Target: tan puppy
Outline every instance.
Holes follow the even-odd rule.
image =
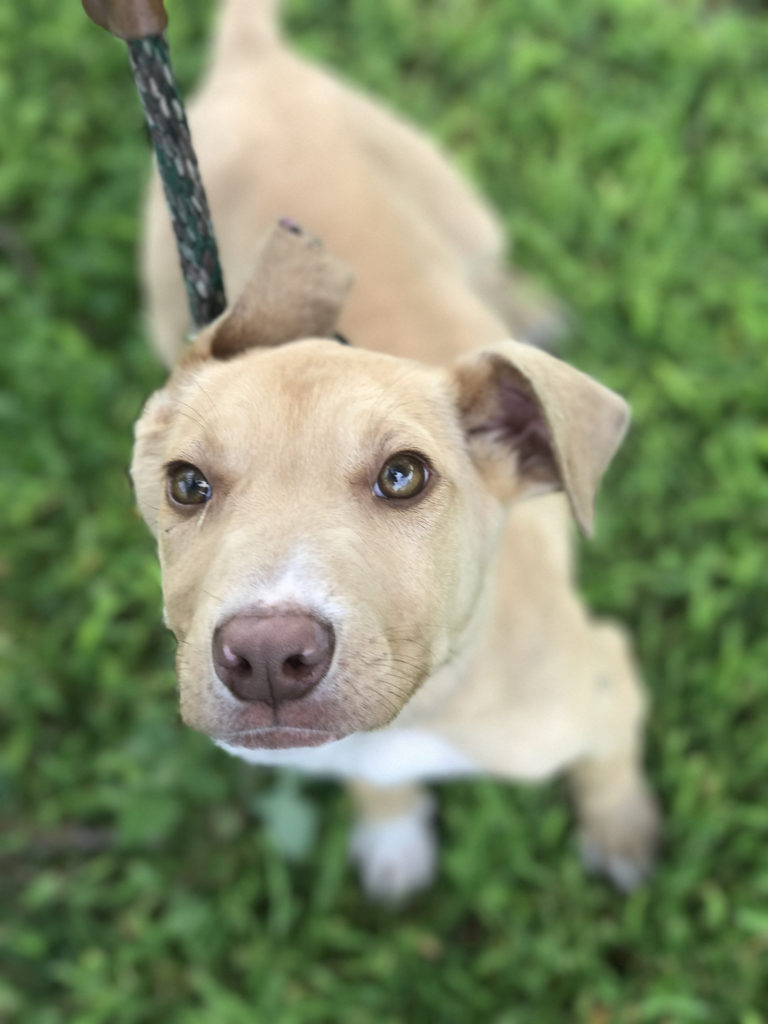
[[[259,764],[284,764],[348,780],[359,810],[352,847],[369,893],[393,899],[429,882],[435,865],[430,802],[421,782],[483,771],[507,779],[540,780],[567,769],[573,784],[585,860],[623,888],[637,884],[651,867],[658,817],[640,767],[644,699],[621,629],[590,619],[572,586],[568,512],[590,533],[595,489],[627,426],[627,406],[617,395],[547,354],[508,337],[545,332],[550,314],[523,299],[501,267],[502,237],[492,215],[428,142],[401,121],[285,49],[266,0],[227,0],[209,72],[189,112],[230,289],[245,289],[235,307],[199,336],[137,423],[133,476],[142,513],[158,539],[167,623],[177,637],[182,717],[231,752]],[[261,236],[286,212],[300,221],[351,267],[356,278],[338,322],[353,348],[322,340],[349,283],[334,264],[323,267],[317,329],[307,332],[290,281],[277,297],[263,268],[248,282]],[[175,361],[187,329],[184,294],[157,182],[149,202],[145,267],[151,326],[161,352]]]

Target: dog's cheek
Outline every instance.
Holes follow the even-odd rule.
[[[140,418],[134,428],[134,447],[130,473],[134,488],[137,504],[142,517],[153,534],[157,537],[161,512],[164,505],[164,467],[166,442],[172,419],[173,409],[172,402],[166,391],[162,390],[153,394],[147,402]]]
[[[461,511],[455,501],[443,500],[421,513],[405,510],[388,524],[385,551],[381,554],[379,564],[386,566],[382,596],[386,604],[382,617],[387,624],[388,636],[393,656],[415,683],[446,658],[457,628],[464,619],[476,577],[474,539],[465,539]]]
[[[179,641],[186,641],[190,634],[192,623],[199,610],[200,595],[206,593],[205,574],[208,558],[200,543],[192,543],[184,523],[160,532],[158,550],[161,568],[162,585],[166,624]]]

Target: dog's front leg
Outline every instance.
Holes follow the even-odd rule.
[[[661,817],[657,801],[646,779],[642,764],[642,725],[645,713],[645,699],[624,632],[612,624],[602,623],[595,627],[594,637],[600,654],[595,696],[602,712],[597,717],[593,749],[572,766],[569,773],[577,810],[582,858],[587,869],[604,874],[620,889],[629,890],[641,883],[652,870],[661,834]]]
[[[660,816],[656,801],[633,754],[627,751],[607,759],[586,758],[571,770],[570,777],[574,792],[579,824],[579,834],[582,859],[587,870],[606,875],[619,889],[628,891],[643,882],[653,867],[660,834]]]
[[[422,787],[415,785],[380,787],[355,779],[347,785],[356,809],[356,819],[351,838],[350,853],[358,868],[363,886],[369,896],[379,901],[390,902],[398,901],[431,884],[435,871],[437,847],[433,824],[434,798]]]

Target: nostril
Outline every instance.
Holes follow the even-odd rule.
[[[307,669],[312,667],[308,663],[304,655],[297,654],[286,658],[283,666],[284,670],[298,675]]]
[[[239,681],[245,680],[252,674],[252,668],[250,663],[246,657],[233,651],[229,644],[223,643],[220,647],[220,664],[224,668],[231,679]]]
[[[334,648],[333,628],[311,616],[297,613],[271,616],[245,615],[235,616],[217,628],[213,638],[213,658],[216,674],[238,699],[246,701],[263,701],[274,706],[281,702],[300,699],[324,677],[330,666]]]
[[[247,663],[247,659],[236,653],[232,649],[227,643],[222,643],[221,648],[221,656],[223,661],[232,666],[235,666],[241,663]]]

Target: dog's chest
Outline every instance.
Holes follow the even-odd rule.
[[[378,732],[353,734],[341,740],[318,747],[307,747],[278,750],[260,749],[255,750],[221,744],[223,749],[254,764],[289,767],[321,776],[361,779],[374,785],[389,786],[420,780],[435,780],[477,773],[480,769],[473,761],[443,738],[426,730],[412,729],[388,729]]]

